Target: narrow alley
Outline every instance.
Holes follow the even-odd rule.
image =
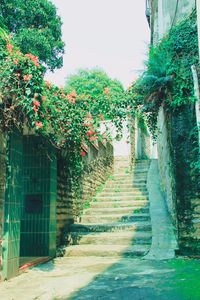
[[[199,286],[200,274],[200,261],[181,257],[175,257],[176,244],[174,240],[173,233],[166,208],[162,204],[159,192],[159,184],[157,177],[156,161],[143,160],[137,161],[132,173],[129,167],[128,157],[115,157],[114,172],[94,198],[89,209],[85,209],[79,223],[72,225],[70,234],[66,237],[71,245],[63,249],[64,257],[58,258],[29,270],[17,277],[2,284],[0,291],[0,299],[7,300],[31,300],[35,299],[46,300],[110,299],[121,300],[125,299],[144,300],[152,299],[161,300],[200,300]],[[151,195],[155,198],[151,204]]]

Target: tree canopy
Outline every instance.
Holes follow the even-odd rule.
[[[0,0],[0,26],[7,30],[7,31],[13,35],[13,41],[20,49],[24,54],[31,53],[39,58],[40,62],[42,63],[51,70],[62,67],[63,61],[62,56],[64,52],[64,44],[62,40],[61,26],[62,24],[61,20],[57,13],[56,7],[48,0]]]
[[[76,91],[77,95],[82,96],[83,99],[90,99],[91,107],[89,108],[92,115],[101,114],[109,119],[115,119],[123,115],[123,101],[125,101],[125,96],[124,89],[122,85],[118,80],[112,79],[102,70],[97,68],[93,69],[79,70],[76,74],[69,76],[66,82],[65,88],[68,93]]]

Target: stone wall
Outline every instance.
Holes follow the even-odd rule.
[[[67,242],[63,240],[64,236],[64,233],[68,231],[69,225],[79,220],[81,216],[81,212],[83,207],[87,207],[95,194],[97,188],[103,184],[112,171],[113,165],[113,148],[110,143],[104,144],[100,143],[96,146],[92,145],[87,149],[87,155],[83,158],[85,165],[85,170],[82,177],[80,181],[81,194],[79,199],[75,199],[72,193],[71,188],[70,178],[67,165],[67,154],[64,158],[64,155],[59,155],[58,162],[58,179],[57,204],[57,241],[58,245],[64,244]]]
[[[5,139],[2,133],[0,133],[0,277],[1,279],[2,261],[2,249],[3,231],[4,213],[4,200],[5,186],[6,162],[6,150]]]
[[[200,246],[200,198],[198,186],[200,186],[198,171],[194,170],[195,155],[197,156],[194,151],[198,136],[193,133],[196,122],[194,110],[194,106],[187,106],[176,112],[166,112],[161,107],[158,118],[158,150],[159,170],[161,179],[161,183],[167,206],[177,231],[178,241],[181,253],[199,253]],[[170,28],[176,24],[191,13],[195,7],[195,0],[184,0],[180,1],[164,0],[151,0],[151,41],[155,45],[165,33],[169,32]]]
[[[180,252],[184,254],[199,254],[200,248],[200,174],[199,169],[195,167],[199,155],[198,142],[198,132],[193,125],[196,123],[195,104],[191,104],[181,108],[181,110],[173,113],[171,121],[171,141],[173,149],[173,155],[172,155],[174,170],[176,185],[177,216],[178,218],[178,232]]]

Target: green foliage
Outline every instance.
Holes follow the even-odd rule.
[[[88,100],[88,109],[93,116],[101,116],[105,119],[113,121],[118,128],[121,128],[122,121],[126,116],[126,98],[124,90],[122,85],[119,81],[111,79],[104,71],[98,69],[86,70],[80,70],[77,74],[73,75],[67,79],[65,89],[68,93],[76,91],[77,95],[81,97],[84,101]],[[102,118],[100,117],[99,121],[101,121]]]
[[[39,57],[40,62],[52,70],[62,67],[62,56],[64,52],[64,44],[61,38],[61,20],[58,16],[55,6],[48,0],[0,0],[0,26],[6,28],[13,36],[13,41],[20,49],[24,54],[29,53]]]
[[[128,92],[128,96],[131,104],[135,109],[143,114],[153,135],[156,136],[157,128],[156,129],[158,111],[161,105],[167,110],[173,110],[180,109],[183,105],[187,105],[195,101],[193,82],[191,66],[198,63],[198,46],[196,16],[196,12],[193,12],[190,16],[171,29],[169,33],[156,45],[151,47],[149,53],[149,58],[146,64],[147,68],[141,77],[132,87]]]
[[[99,128],[104,116],[108,113],[110,118],[115,121],[122,118],[118,113],[118,105],[124,101],[125,95],[124,91],[120,83],[111,80],[105,73],[98,71],[99,80],[95,81],[97,78],[95,72],[95,80],[92,79],[93,85],[92,89],[79,90],[81,81],[77,80],[65,89],[59,88],[44,80],[44,68],[40,63],[38,57],[29,53],[24,55],[17,47],[13,45],[11,40],[4,30],[0,29],[0,44],[1,48],[0,57],[0,129],[6,132],[12,131],[16,127],[21,131],[28,130],[44,137],[49,141],[57,148],[67,150],[67,164],[70,181],[69,186],[73,195],[77,199],[81,199],[81,190],[80,183],[84,168],[83,156],[87,155],[84,149],[91,143],[97,143],[99,140],[108,142],[108,137],[100,134]],[[125,111],[123,107],[123,115],[125,115]],[[90,83],[90,76],[88,80]]]

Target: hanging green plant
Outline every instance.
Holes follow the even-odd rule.
[[[142,75],[135,83],[127,93],[130,100],[129,100],[134,110],[139,110],[143,114],[154,137],[156,137],[157,129],[156,127],[158,112],[161,105],[167,110],[174,110],[181,109],[182,105],[187,105],[196,101],[194,93],[193,80],[192,75],[191,66],[198,63],[198,46],[197,21],[196,10],[191,15],[175,26],[155,45],[150,47],[148,60],[146,64],[146,70]]]

